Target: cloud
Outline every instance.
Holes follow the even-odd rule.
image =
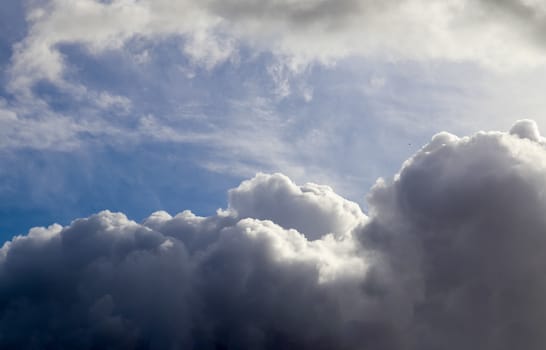
[[[229,191],[229,210],[235,213],[242,218],[248,217],[264,220],[270,220],[287,229],[293,228],[306,235],[308,239],[319,238],[323,235],[330,233],[341,235],[351,231],[358,225],[364,222],[366,218],[358,205],[339,196],[330,187],[309,183],[300,187],[291,182],[289,178],[281,174],[268,175],[259,173],[254,179],[245,181],[237,188]],[[309,220],[310,216],[314,220]]]
[[[29,5],[27,17],[30,28],[26,38],[14,46],[10,88],[24,94],[36,82],[44,79],[58,83],[63,80],[65,61],[59,49],[63,44],[72,43],[84,45],[93,54],[109,49],[120,49],[134,38],[161,40],[174,37],[183,38],[183,51],[197,64],[210,69],[236,55],[239,47],[245,47],[257,52],[270,52],[284,59],[288,66],[297,71],[310,62],[332,62],[342,57],[355,56],[379,57],[388,59],[474,61],[493,67],[540,65],[544,63],[544,6],[538,2],[507,0],[502,2],[457,0],[443,1],[402,0],[396,1],[316,0],[303,2],[290,0],[276,1],[255,1],[241,0],[219,1],[131,1],[119,0],[104,2],[90,0],[66,1],[53,0]]]
[[[544,269],[546,186],[546,149],[536,138],[539,129],[529,120],[517,122],[510,133],[482,132],[463,138],[442,132],[404,163],[399,173],[391,180],[380,179],[369,194],[369,218],[355,204],[336,195],[330,188],[313,184],[298,186],[281,174],[260,174],[229,192],[228,208],[210,217],[199,217],[187,210],[173,217],[165,212],[156,212],[139,224],[120,213],[105,211],[62,227],[36,228],[5,243],[0,252],[0,345],[7,348],[117,348],[336,349],[511,349],[515,347],[542,349],[546,343],[541,327],[546,314]]]
[[[351,235],[336,238],[329,236],[311,241],[297,231],[284,228],[270,221],[249,218],[241,219],[233,213],[223,213],[210,217],[198,217],[187,211],[172,217],[164,212],[156,212],[141,224],[130,221],[122,214],[105,211],[85,219],[77,220],[67,227],[55,226],[34,229],[26,236],[16,237],[1,249],[0,280],[0,345],[5,346],[49,348],[72,347],[86,349],[112,346],[130,348],[250,348],[351,347],[351,343],[360,336],[355,325],[368,319],[373,308],[365,304],[352,306],[351,300],[358,296],[366,269],[366,263],[358,244]],[[293,191],[294,184],[276,182],[280,186]],[[302,201],[299,208],[312,207],[317,203]],[[252,181],[259,183],[267,176],[262,175]],[[308,209],[308,215],[319,214]],[[271,181],[281,176],[273,174]]]
[[[383,253],[393,274],[406,282],[404,289],[421,295],[414,307],[412,331],[414,348],[425,349],[441,348],[446,349],[474,348],[487,349],[508,349],[517,346],[533,349],[543,348],[546,340],[540,328],[546,311],[546,305],[542,299],[546,286],[542,271],[546,265],[543,252],[546,247],[544,211],[546,207],[544,192],[546,168],[546,154],[543,144],[533,140],[537,130],[535,124],[526,120],[516,123],[510,134],[495,132],[481,132],[471,137],[460,138],[446,133],[437,134],[428,145],[406,162],[402,169],[392,182],[379,181],[370,194],[371,224],[364,229],[365,245],[376,245]]]
[[[516,123],[510,130],[510,134],[518,136],[521,138],[525,138],[537,142],[541,142],[542,138],[538,129],[538,127],[535,121],[526,119],[527,120],[521,120]]]

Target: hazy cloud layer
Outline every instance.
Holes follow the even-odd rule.
[[[379,180],[369,194],[369,218],[355,204],[336,195],[330,188],[313,184],[298,186],[281,174],[259,175],[230,191],[228,208],[211,217],[198,217],[187,210],[173,217],[165,212],[156,212],[139,225],[119,213],[103,212],[62,227],[37,228],[6,243],[0,252],[0,345],[5,348],[154,349],[462,349],[543,349],[546,343],[542,327],[546,314],[545,292],[546,206],[546,150],[534,122],[527,120],[518,122],[509,133],[485,132],[462,138],[443,132],[408,160],[393,180]]]
[[[437,59],[478,61],[492,67],[524,66],[544,64],[544,23],[545,7],[541,2],[517,0],[493,1],[475,1],[461,0],[439,1],[406,0],[390,1],[353,0],[271,1],[236,0],[224,1],[127,1],[123,0],[105,1],[84,0],[68,1],[51,0],[44,2],[27,2],[28,35],[14,47],[10,86],[13,91],[25,92],[36,82],[43,79],[63,84],[64,61],[59,46],[69,43],[84,44],[92,53],[121,48],[131,39],[142,38],[157,40],[174,37],[185,38],[181,49],[196,64],[209,69],[229,59],[237,60],[237,52],[241,46],[260,52],[271,52],[283,58],[292,69],[297,70],[312,61],[331,62],[341,57],[360,55],[390,59]],[[137,61],[146,61],[146,50],[134,56]]]

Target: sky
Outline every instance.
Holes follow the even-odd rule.
[[[259,172],[282,172],[297,181],[327,184],[341,194],[365,207],[365,195],[379,176],[393,176],[402,162],[441,130],[463,135],[482,130],[507,130],[516,119],[533,118],[540,124],[545,103],[541,91],[544,76],[541,5],[533,2],[401,1],[208,1],[198,5],[191,1],[7,1],[2,1],[0,49],[0,137],[0,233],[5,239],[54,222],[68,224],[72,219],[106,209],[124,212],[139,221],[155,210],[179,211],[188,208],[207,216],[224,206],[226,190]]]
[[[2,0],[0,7],[0,239],[5,242],[0,250],[0,346],[25,349],[71,348],[90,349],[122,348],[137,349],[474,349],[543,349],[546,343],[539,326],[546,318],[544,267],[546,189],[546,150],[540,127],[546,125],[546,100],[543,95],[546,67],[546,5],[537,0],[203,0]]]

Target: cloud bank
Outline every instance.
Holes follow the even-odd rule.
[[[10,86],[13,91],[28,92],[34,83],[43,79],[63,85],[65,63],[60,48],[66,44],[82,44],[94,53],[121,48],[132,40],[163,40],[167,38],[184,38],[180,48],[196,64],[209,69],[229,59],[237,60],[237,52],[243,46],[256,52],[269,52],[285,60],[295,71],[310,62],[332,62],[339,58],[357,55],[387,59],[474,61],[493,67],[523,66],[544,64],[544,38],[546,8],[541,2],[528,0],[482,1],[455,0],[441,1],[406,0],[372,1],[343,0],[281,1],[217,0],[198,1],[132,1],[120,0],[106,1],[84,0],[71,1],[51,0],[42,2],[29,1],[27,19],[29,26],[27,37],[15,45],[12,61]],[[137,61],[145,60],[146,50],[134,56]]]
[[[391,180],[380,179],[369,193],[369,215],[365,215],[356,204],[336,195],[331,188],[312,184],[297,186],[282,174],[260,174],[230,191],[227,208],[210,217],[198,217],[187,210],[173,217],[165,212],[156,212],[139,224],[124,215],[105,211],[62,227],[37,228],[4,244],[0,251],[0,344],[1,348],[42,349],[95,349],[116,348],[139,349],[471,349],[543,349],[546,344],[542,326],[546,316],[545,292],[546,244],[546,149],[535,122],[523,119],[508,132],[483,132],[460,138],[444,132],[434,136],[430,142],[404,163],[399,173]]]

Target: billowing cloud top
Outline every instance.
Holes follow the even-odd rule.
[[[358,205],[339,196],[329,186],[322,186],[310,183],[300,187],[291,182],[289,178],[281,174],[268,175],[258,174],[254,179],[243,182],[238,188],[229,191],[229,210],[236,213],[239,218],[248,217],[272,221],[286,229],[293,228],[306,235],[308,239],[319,238],[323,235],[330,233],[341,235],[350,231],[365,220],[365,216]]]
[[[542,325],[546,315],[546,278],[546,232],[546,151],[535,123],[527,120],[518,122],[509,133],[485,132],[461,138],[442,132],[408,160],[392,180],[379,180],[369,193],[369,218],[355,204],[336,195],[330,188],[312,184],[297,186],[282,174],[258,175],[230,192],[228,209],[209,217],[198,217],[187,210],[173,217],[165,212],[156,212],[139,225],[122,214],[105,211],[62,227],[36,228],[5,243],[0,252],[0,344],[1,348],[40,349],[100,349],[109,348],[148,349],[543,349],[546,343]]]

